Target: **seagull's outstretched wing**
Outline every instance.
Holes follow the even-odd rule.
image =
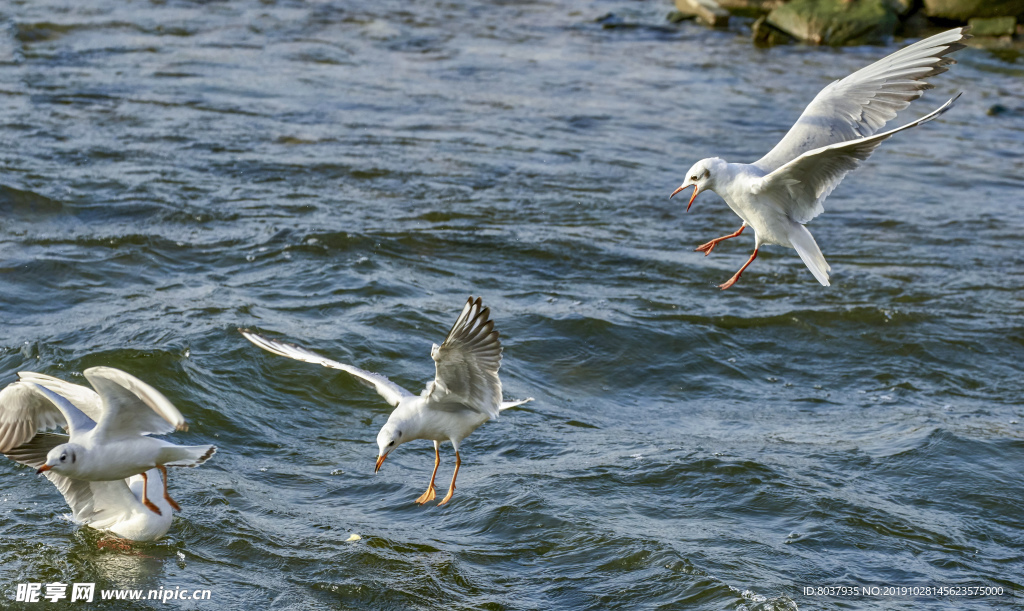
[[[911,45],[825,87],[807,107],[789,132],[769,153],[753,164],[766,173],[771,173],[803,154],[829,145],[871,136],[931,86],[924,79],[945,72],[954,61],[946,56],[964,47],[963,41],[968,38],[969,27],[960,27],[936,35]]]
[[[97,423],[96,439],[106,439],[154,434],[165,434],[188,429],[181,413],[164,395],[148,384],[121,370],[109,367],[92,367],[82,372],[100,396],[103,403],[103,412]]]
[[[5,387],[0,393],[0,452],[6,452],[31,440],[37,433],[59,427],[63,427],[73,433],[77,431],[84,432],[94,428],[96,423],[77,406],[62,395],[50,390],[49,386],[56,382],[69,387],[83,388],[40,374],[24,372],[18,375],[23,379]],[[95,406],[82,405],[91,411],[96,412]]]
[[[856,168],[863,161],[885,140],[897,133],[934,119],[949,109],[959,96],[959,94],[934,111],[911,123],[880,134],[827,146],[804,153],[761,179],[753,188],[754,192],[766,197],[793,220],[799,223],[806,223],[823,211],[823,201],[839,184],[848,172]]]
[[[365,385],[375,388],[380,395],[390,404],[397,407],[402,398],[413,395],[384,376],[328,359],[304,348],[264,337],[245,329],[239,329],[240,333],[252,343],[272,353],[298,360],[344,371],[354,376]]]
[[[489,318],[489,309],[483,306],[480,298],[474,299],[470,297],[442,345],[435,345],[431,354],[436,366],[435,380],[428,385],[424,393],[428,396],[428,405],[444,406],[459,405],[496,418],[502,401],[502,388],[498,374],[502,350],[498,334]]]
[[[18,372],[19,379],[23,382],[30,382],[46,388],[65,398],[94,421],[98,421],[102,412],[102,399],[94,390],[89,387],[65,381],[42,373],[26,371]]]
[[[123,519],[129,515],[133,507],[141,507],[141,504],[131,491],[126,480],[97,481],[74,480],[48,470],[45,475],[55,486],[65,499],[77,522],[103,529]],[[53,448],[68,442],[69,436],[60,434],[40,433],[24,444],[5,452],[6,457],[36,469],[45,463],[47,453]],[[150,474],[160,478],[159,471],[153,469]]]
[[[15,382],[0,390],[0,452],[6,452],[31,440],[37,432],[60,427],[66,427],[66,420],[58,408],[32,385],[21,382]]]

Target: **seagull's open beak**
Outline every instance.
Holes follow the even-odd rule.
[[[694,183],[694,190],[686,209],[687,213],[690,208],[699,191],[699,187]],[[670,195],[670,199],[683,190],[690,185],[684,185],[679,187]]]
[[[51,466],[47,464],[44,464],[44,465],[38,468],[37,471],[37,475],[40,475],[47,471],[51,470]]]
[[[376,462],[376,465],[374,473],[376,474],[379,470],[381,467],[387,456],[387,454],[384,454],[379,456]]]

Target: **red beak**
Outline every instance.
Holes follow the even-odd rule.
[[[699,191],[699,188],[694,184],[694,190],[688,203],[686,210],[688,212],[691,206]],[[670,195],[670,199],[680,192],[688,187],[680,186]]]
[[[40,475],[47,471],[51,470],[52,467],[49,465],[44,464],[44,465],[37,469],[37,475]]]
[[[376,462],[376,465],[374,473],[377,473],[385,460],[387,456],[387,454],[386,454],[379,456]]]

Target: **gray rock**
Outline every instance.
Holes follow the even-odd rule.
[[[971,27],[971,34],[975,36],[1011,36],[1016,32],[1017,19],[1011,15],[1006,17],[982,18],[973,18],[968,21]]]
[[[594,22],[601,24],[603,28],[608,29],[623,27],[628,25],[623,18],[613,13],[609,13],[597,18]]]
[[[717,4],[724,9],[729,11],[732,15],[755,18],[766,15],[772,10],[784,4],[784,0],[716,0]]]
[[[1016,36],[975,36],[969,40],[967,44],[972,47],[991,51],[998,55],[1004,52],[1007,52],[1005,59],[1010,62],[1016,61],[1024,51],[1024,38]]]
[[[689,20],[696,19],[697,15],[694,13],[685,13],[681,11],[675,10],[674,11],[670,11],[666,18],[670,23],[678,23]]]
[[[767,22],[799,40],[813,44],[837,46],[884,43],[893,35],[898,22],[896,13],[888,0],[794,0],[770,12]]]
[[[794,42],[793,37],[768,23],[766,16],[762,16],[753,23],[752,28],[752,38],[755,45],[761,47],[770,47]]]
[[[973,17],[1024,16],[1024,0],[924,0],[925,10],[930,17],[934,17],[966,21]]]
[[[727,27],[730,14],[713,0],[675,0],[675,4],[678,11],[682,13],[692,13],[696,14],[699,21],[711,27],[720,28]]]

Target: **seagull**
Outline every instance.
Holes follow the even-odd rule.
[[[420,439],[433,440],[435,452],[435,462],[428,489],[415,501],[420,505],[435,499],[435,478],[440,462],[439,447],[442,442],[450,441],[455,449],[456,464],[448,493],[437,505],[445,505],[452,497],[461,462],[459,450],[461,441],[482,424],[499,416],[501,411],[527,403],[533,399],[506,402],[502,400],[502,386],[498,375],[502,354],[498,333],[489,317],[489,308],[483,307],[480,298],[470,297],[441,346],[433,344],[430,357],[435,361],[436,375],[419,396],[413,394],[381,375],[327,359],[301,347],[266,338],[248,330],[240,329],[241,334],[254,344],[270,352],[302,361],[345,371],[376,390],[394,409],[376,437],[379,450],[374,473],[378,471],[389,454],[401,444]]]
[[[147,483],[152,469],[158,471],[163,479],[163,497],[169,508],[180,511],[180,506],[168,495],[166,466],[196,466],[208,460],[217,450],[213,445],[181,446],[147,436],[187,430],[183,416],[159,391],[128,373],[111,367],[93,367],[82,372],[96,391],[39,373],[19,372],[19,381],[0,391],[0,453],[13,452],[26,460],[39,461],[37,473],[53,473],[68,479],[89,482],[119,482],[137,475],[142,479],[140,503],[161,517],[167,509],[162,509],[149,498]],[[26,454],[15,452],[23,444],[33,441],[37,434],[56,426],[65,427],[70,435],[65,441],[47,437],[38,441]],[[42,457],[38,453],[45,444],[51,444]]]
[[[913,44],[825,87],[814,99],[782,140],[766,155],[752,164],[729,163],[719,158],[708,158],[697,162],[688,171],[686,180],[671,194],[670,198],[689,187],[695,187],[687,206],[687,212],[699,192],[709,190],[719,194],[744,223],[735,232],[712,240],[694,249],[707,255],[722,241],[737,237],[750,225],[755,231],[755,249],[745,264],[727,281],[718,287],[724,290],[732,287],[756,257],[762,245],[771,244],[794,248],[816,279],[824,286],[829,286],[829,266],[805,224],[824,211],[823,202],[849,172],[859,166],[881,143],[899,132],[935,119],[952,107],[959,94],[934,111],[911,123],[880,133],[875,133],[931,86],[924,79],[945,72],[954,61],[946,56],[965,47],[969,27],[960,27],[936,35]]]
[[[122,538],[134,541],[155,541],[164,536],[169,530],[172,520],[172,506],[160,495],[158,486],[164,485],[159,469],[149,469],[144,475],[136,475],[126,479],[109,481],[90,481],[70,479],[51,470],[44,474],[60,491],[71,509],[75,521],[99,530],[107,531]],[[6,457],[33,468],[41,467],[45,462],[48,452],[59,445],[67,443],[69,439],[67,435],[48,433],[38,433],[29,441],[6,452]],[[143,503],[148,491],[150,500],[160,509],[159,513],[153,511]]]

